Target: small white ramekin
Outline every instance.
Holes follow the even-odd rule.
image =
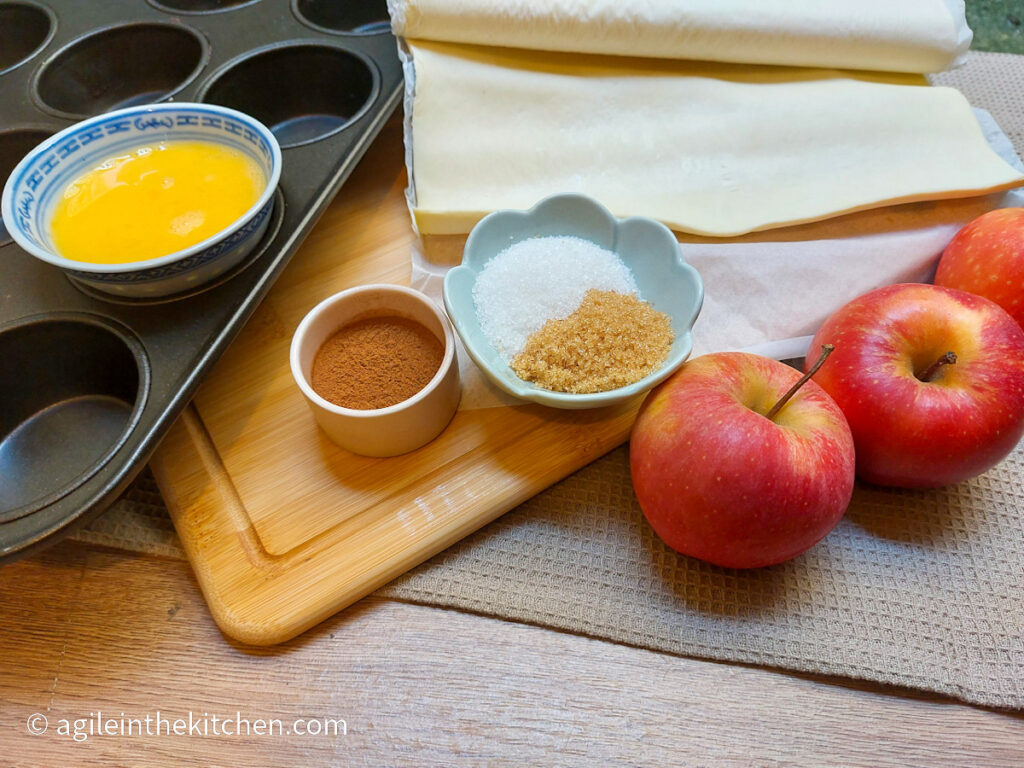
[[[290,364],[293,377],[310,406],[316,421],[333,442],[354,453],[375,457],[396,456],[423,446],[442,432],[455,414],[461,395],[459,372],[453,331],[445,313],[436,303],[417,291],[396,285],[372,284],[343,291],[322,301],[309,312],[296,329],[290,348]],[[331,403],[316,393],[310,384],[313,360],[321,345],[343,326],[358,319],[384,315],[400,316],[420,323],[436,336],[443,346],[444,354],[440,367],[428,384],[411,398],[386,408],[366,410],[349,409]]]

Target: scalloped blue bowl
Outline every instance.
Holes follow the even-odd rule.
[[[269,129],[249,115],[219,105],[178,102],[132,107],[103,114],[74,124],[41,143],[22,160],[9,177],[0,202],[0,216],[16,243],[35,257],[61,268],[72,280],[104,293],[135,297],[166,296],[194,288],[215,279],[240,263],[259,243],[270,222],[282,161],[280,146]],[[67,184],[109,157],[129,149],[164,140],[203,141],[226,145],[249,155],[262,170],[267,183],[261,197],[226,229],[189,248],[157,258],[118,264],[97,264],[66,259],[56,252],[50,230],[53,210]]]
[[[517,398],[563,409],[584,409],[616,404],[640,395],[665,379],[681,366],[692,350],[692,327],[703,303],[703,282],[697,271],[684,261],[678,241],[669,229],[658,221],[641,217],[618,219],[595,200],[580,195],[568,194],[547,197],[528,211],[499,211],[486,216],[470,231],[461,265],[450,270],[445,277],[443,293],[445,307],[469,355],[495,385]],[[631,385],[599,393],[573,394],[547,390],[519,378],[488,341],[481,328],[472,295],[475,281],[488,261],[509,246],[525,239],[550,236],[575,236],[612,251],[632,270],[641,296],[657,310],[669,314],[675,339],[663,367]]]

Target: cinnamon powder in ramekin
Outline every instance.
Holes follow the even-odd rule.
[[[431,332],[418,322],[400,316],[380,316],[359,319],[344,326],[325,341],[315,355],[312,368],[311,385],[315,392],[329,402],[345,408],[360,410],[385,408],[407,400],[425,387],[438,371],[444,356],[443,346]]]

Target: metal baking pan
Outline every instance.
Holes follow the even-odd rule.
[[[106,508],[137,474],[207,372],[247,320],[400,101],[403,76],[384,0],[95,0],[0,0],[0,186],[26,152],[50,135],[86,117],[127,106],[169,100],[211,102],[246,111],[273,129],[283,149],[283,166],[273,221],[256,252],[228,275],[194,293],[157,300],[126,300],[90,293],[14,245],[0,223],[0,559],[10,560],[56,540]]]

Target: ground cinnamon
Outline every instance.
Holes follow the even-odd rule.
[[[314,357],[311,379],[312,388],[323,398],[342,407],[361,410],[385,408],[408,399],[424,388],[438,371],[443,358],[443,347],[437,338],[420,323],[399,316],[380,316],[360,319],[344,326],[324,342]]]

